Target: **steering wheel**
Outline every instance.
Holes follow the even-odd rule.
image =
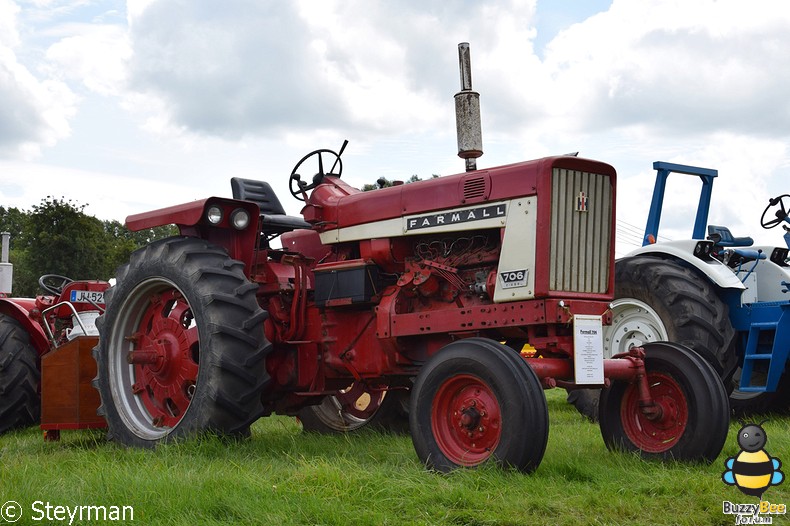
[[[301,201],[305,201],[306,197],[306,192],[318,186],[323,180],[326,175],[331,175],[336,177],[340,177],[343,169],[341,156],[348,142],[346,139],[338,153],[328,149],[318,149],[304,156],[296,165],[292,171],[289,181],[289,189],[294,198]],[[301,166],[313,156],[316,156],[318,161],[318,170],[312,178],[312,183],[308,183],[302,180],[299,171]],[[324,156],[328,157],[330,161],[334,161],[328,173],[324,171]]]
[[[783,222],[788,216],[788,211],[789,207],[785,205],[784,198],[790,199],[790,195],[784,194],[769,200],[769,204],[764,211],[761,217],[761,226],[766,229],[772,228]],[[777,205],[778,204],[780,209],[775,212],[775,219],[766,220],[766,215],[771,208]]]
[[[41,288],[47,292],[55,296],[59,296],[62,294],[64,287],[75,280],[64,276],[53,274],[46,274],[39,277],[38,283]]]

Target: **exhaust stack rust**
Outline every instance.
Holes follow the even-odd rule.
[[[466,171],[473,171],[477,169],[476,159],[483,155],[479,97],[479,93],[472,90],[470,51],[468,43],[460,43],[458,47],[461,84],[461,91],[455,94],[456,118],[458,146],[458,156],[466,161]]]

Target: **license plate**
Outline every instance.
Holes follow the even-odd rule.
[[[104,304],[104,291],[75,290],[71,290],[70,301],[73,303],[81,303]]]

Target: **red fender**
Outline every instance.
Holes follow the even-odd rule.
[[[28,298],[0,298],[0,314],[5,314],[17,320],[28,333],[31,341],[40,356],[49,350],[49,342],[43,328],[38,321],[34,320],[31,316],[31,312],[37,311],[36,300]]]

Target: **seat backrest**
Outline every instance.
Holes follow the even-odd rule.
[[[751,237],[734,237],[726,226],[708,225],[708,236],[714,236],[715,245],[723,247],[741,247],[752,246],[754,242]],[[718,240],[715,239],[716,236]]]
[[[244,200],[254,202],[258,205],[262,214],[273,215],[285,215],[285,211],[270,185],[266,182],[262,181],[233,177],[231,181],[232,194],[234,199]]]

